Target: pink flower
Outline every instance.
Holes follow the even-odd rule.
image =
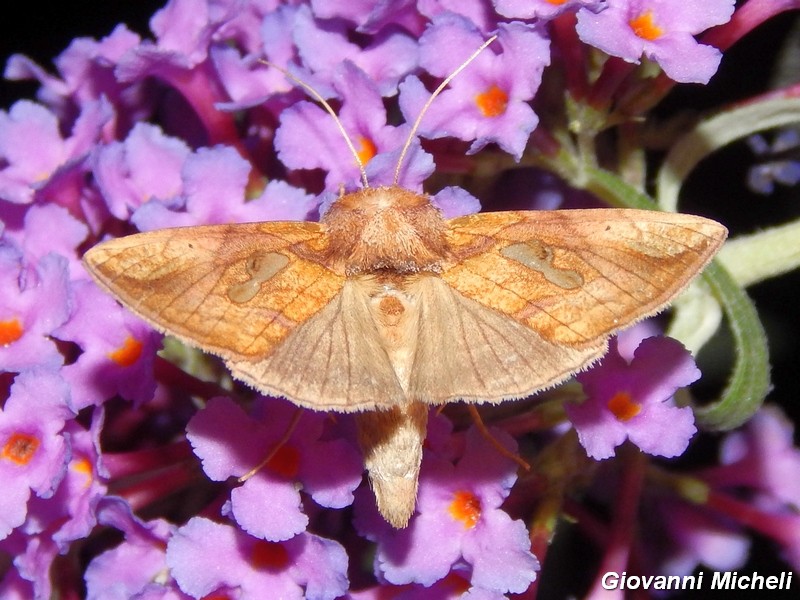
[[[347,591],[347,556],[343,548],[335,542],[305,532],[283,542],[270,542],[252,537],[231,526],[213,522],[203,517],[195,517],[176,531],[168,543],[166,557],[171,572],[181,589],[194,598],[204,597],[216,591],[238,590],[244,598],[260,598],[268,589],[270,597],[290,599],[332,600]]]
[[[715,48],[697,43],[693,36],[713,26],[728,22],[733,13],[735,0],[707,0],[695,3],[670,0],[609,0],[606,9],[597,13],[586,10],[579,11],[577,30],[582,41],[629,62],[638,63],[642,55],[656,62],[671,79],[680,82],[707,83],[716,71],[722,54]]]
[[[577,376],[578,381],[583,384],[587,399],[579,404],[567,404],[566,411],[588,455],[598,460],[614,456],[616,448],[628,438],[645,453],[673,458],[681,454],[696,431],[692,410],[687,407],[675,407],[672,397],[676,390],[698,379],[701,375],[691,356],[678,341],[668,338],[653,337],[642,341],[629,363],[618,353],[616,340],[611,341],[608,353],[595,367]]]
[[[188,424],[187,435],[207,474],[213,480],[220,481],[245,475],[269,457],[269,461],[239,486],[233,488],[223,512],[230,514],[246,532],[257,537],[272,541],[286,540],[305,530],[309,519],[302,506],[300,488],[321,505],[340,509],[353,501],[353,490],[359,485],[363,468],[359,454],[343,439],[324,440],[325,418],[323,414],[304,411],[299,422],[293,425],[292,420],[300,410],[283,401],[270,399],[259,402],[253,415],[248,415],[229,398],[219,397],[211,400]],[[278,442],[290,431],[290,438],[279,446]],[[266,502],[271,510],[263,510]]]
[[[28,501],[32,492],[41,497],[49,497],[54,493],[66,472],[70,454],[68,439],[63,434],[65,421],[73,415],[68,406],[69,389],[57,372],[40,368],[20,373],[12,386],[10,395],[0,413],[0,476],[3,492],[0,496],[0,540],[25,521]]]

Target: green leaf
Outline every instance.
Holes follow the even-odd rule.
[[[712,430],[729,430],[747,421],[760,407],[770,388],[769,374],[770,370],[767,338],[754,305],[743,289],[737,284],[718,261],[714,261],[704,270],[703,277],[712,293],[722,306],[727,318],[734,339],[735,355],[733,371],[728,383],[719,400],[703,407],[695,407],[696,418],[701,427]]]

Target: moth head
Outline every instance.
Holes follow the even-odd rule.
[[[337,262],[349,275],[380,270],[389,270],[402,273],[423,271],[436,272],[440,270],[441,257],[447,255],[447,246],[445,238],[446,224],[439,210],[432,205],[428,197],[396,186],[368,188],[340,197],[325,215],[322,222],[327,227],[331,242],[329,250],[331,260]]]

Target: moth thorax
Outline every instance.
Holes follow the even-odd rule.
[[[328,228],[331,240],[330,259],[342,265],[348,274],[367,273],[382,270],[401,272],[439,271],[441,262],[447,255],[446,224],[439,211],[431,203],[427,196],[397,187],[366,188],[339,198],[324,217],[323,222]]]

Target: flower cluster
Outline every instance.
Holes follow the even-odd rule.
[[[144,39],[121,24],[102,40],[78,38],[55,60],[55,75],[20,54],[7,60],[5,78],[39,81],[38,101],[21,100],[0,114],[0,475],[5,491],[0,502],[0,597],[74,597],[81,588],[91,598],[261,598],[266,590],[280,598],[498,598],[534,590],[547,544],[562,513],[598,531],[597,516],[579,512],[573,492],[590,490],[599,503],[609,499],[588,483],[598,466],[624,465],[628,451],[661,457],[680,456],[697,430],[692,409],[675,401],[675,393],[700,377],[691,355],[680,343],[654,332],[612,342],[609,354],[562,394],[517,402],[515,412],[493,414],[493,428],[469,425],[457,406],[431,413],[415,512],[407,529],[395,530],[380,518],[366,482],[352,417],[304,411],[281,399],[263,397],[230,380],[218,363],[160,335],[97,287],[80,263],[84,250],[108,238],[173,226],[319,218],[338,194],[359,188],[362,172],[372,186],[392,184],[402,148],[422,110],[425,115],[400,165],[399,185],[419,192],[440,177],[432,202],[449,218],[490,208],[529,209],[598,205],[600,198],[577,189],[581,167],[608,157],[588,157],[587,139],[621,122],[632,128],[674,83],[707,83],[717,70],[726,44],[709,45],[702,32],[719,25],[717,39],[732,39],[793,3],[749,0],[745,16],[734,15],[734,0],[404,0],[396,2],[215,0],[170,0],[151,19],[152,38]],[[670,550],[652,558],[652,567],[689,573],[697,564],[738,566],[747,552],[742,531],[720,517],[736,518],[781,542],[785,559],[800,567],[796,516],[797,453],[780,415],[768,411],[722,445],[722,466],[691,474],[710,491],[702,500],[675,493]],[[717,560],[693,534],[700,530],[738,541],[728,560]],[[334,120],[296,84],[300,80],[332,105],[355,150],[357,161]],[[427,106],[433,90],[493,35],[498,36]],[[752,506],[727,490],[751,488]],[[740,517],[747,509],[760,511],[756,520]],[[797,177],[763,176],[791,184]],[[465,187],[482,191],[481,204]],[[781,429],[780,444],[767,433]]]

